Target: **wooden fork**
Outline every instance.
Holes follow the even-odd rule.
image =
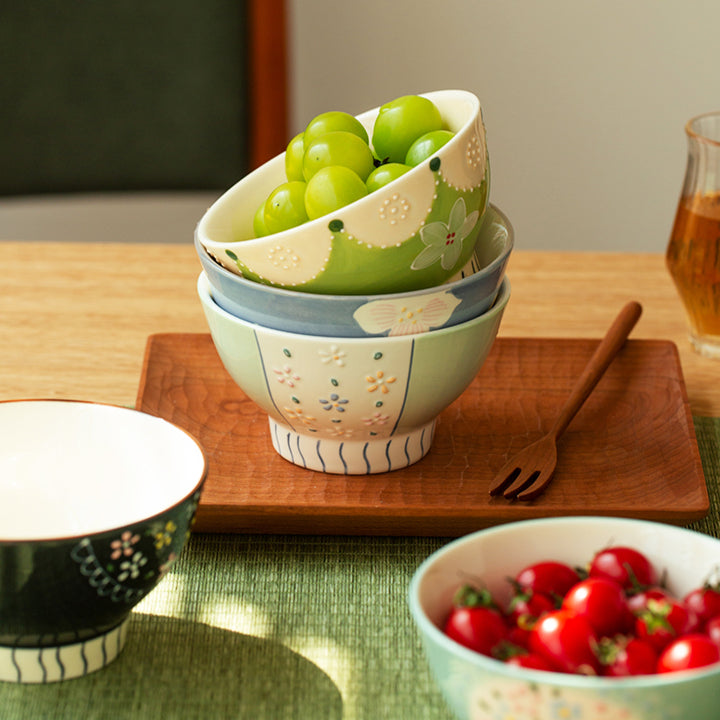
[[[503,466],[492,481],[489,489],[490,495],[502,495],[507,498],[521,500],[532,500],[542,493],[551,481],[557,462],[557,441],[581,407],[621,348],[642,313],[642,306],[633,300],[623,308],[602,340],[576,383],[549,432],[540,439],[522,450]]]

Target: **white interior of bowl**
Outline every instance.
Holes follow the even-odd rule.
[[[327,221],[327,215],[276,235],[255,239],[252,227],[254,214],[256,210],[274,188],[286,181],[285,168],[285,153],[283,152],[243,178],[220,197],[209,209],[197,225],[196,234],[202,244],[212,248],[213,243],[221,244],[241,241],[245,243],[267,243],[269,238],[289,238],[298,233],[304,233],[308,227],[320,225],[324,227]],[[458,90],[444,90],[421,94],[434,102],[440,111],[447,128],[457,134],[475,120],[480,110],[479,99],[470,92]],[[361,209],[369,202],[376,202],[379,192],[392,192],[397,183],[405,182],[414,174],[426,170],[422,165],[414,168],[384,188],[346,207],[344,211],[351,207]],[[376,107],[357,116],[371,137],[373,125],[380,108]],[[437,152],[441,158],[453,151],[458,138],[453,138]]]
[[[452,645],[458,655],[478,666],[494,665],[496,672],[501,663],[460,647],[444,636],[440,629],[451,607],[454,592],[465,582],[481,583],[494,593],[499,602],[508,603],[512,588],[507,579],[535,561],[555,560],[575,566],[584,566],[597,551],[612,544],[631,546],[645,553],[661,574],[667,572],[668,589],[680,597],[706,580],[720,563],[720,541],[715,538],[685,529],[660,523],[619,518],[587,517],[567,517],[533,520],[506,524],[464,537],[449,544],[429,557],[414,575],[410,590],[410,604],[420,628],[442,644]],[[522,671],[522,675],[548,681],[553,677],[560,683],[590,687],[609,681],[605,678]],[[647,676],[622,679],[613,678],[608,682],[641,684],[667,683],[685,675],[677,672],[673,677]],[[713,667],[705,672],[718,672],[718,667]]]
[[[173,506],[193,492],[205,474],[205,456],[195,440],[182,430],[162,419],[130,409],[91,403],[48,400],[30,400],[0,403],[0,430],[3,440],[0,452],[0,541],[35,540],[77,536],[115,528],[151,517]]]

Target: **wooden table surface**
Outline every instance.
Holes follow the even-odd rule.
[[[35,243],[0,241],[2,280],[0,299],[0,400],[45,397],[82,399],[126,405],[135,404],[147,338],[154,333],[208,332],[195,287],[200,265],[192,244],[172,245]],[[720,416],[720,361],[702,358],[689,345],[683,311],[660,254],[575,253],[515,250],[508,271],[513,293],[499,331],[505,337],[601,337],[623,305],[632,298],[642,303],[644,313],[630,337],[673,340],[678,347],[692,412],[696,415]]]

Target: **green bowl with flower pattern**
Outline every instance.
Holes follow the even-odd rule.
[[[372,294],[411,291],[443,284],[471,260],[489,196],[489,164],[480,102],[474,94],[460,90],[444,90],[425,94],[439,109],[447,128],[455,135],[429,159],[383,187],[333,213],[279,233],[254,239],[252,227],[254,212],[274,188],[285,181],[285,153],[275,157],[228,189],[207,211],[196,228],[196,240],[221,266],[250,280],[297,291],[334,294]],[[357,116],[371,134],[378,107]]]

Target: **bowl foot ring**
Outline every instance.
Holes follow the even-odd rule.
[[[30,647],[18,646],[12,647],[0,646],[0,681],[27,684],[43,684],[82,677],[105,667],[118,657],[124,646],[127,634],[127,618],[119,625],[101,635],[95,636],[80,642],[55,646]]]
[[[421,460],[431,448],[435,429],[435,420],[409,432],[386,437],[357,440],[320,436],[316,433],[300,433],[286,425],[269,418],[270,432],[274,449],[282,457],[292,463],[310,470],[334,474],[353,475],[363,475],[387,472],[407,467]]]

